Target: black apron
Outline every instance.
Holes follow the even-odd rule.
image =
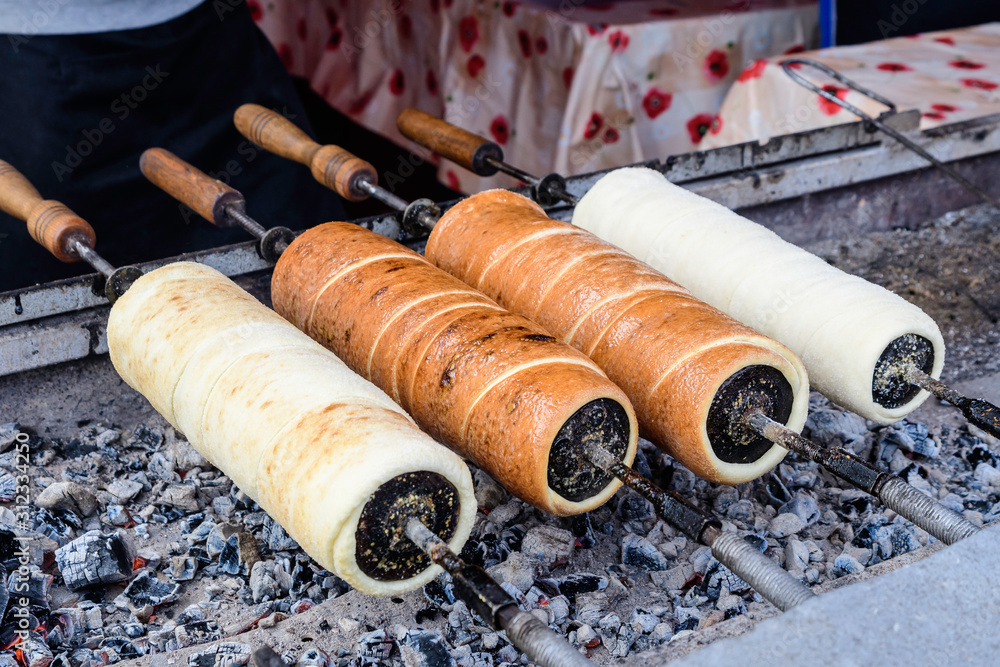
[[[314,181],[307,168],[258,149],[237,132],[232,114],[241,103],[254,102],[278,110],[312,134],[292,82],[274,49],[254,24],[244,3],[238,0],[211,0],[167,23],[146,28],[95,34],[20,37],[0,34],[0,157],[25,174],[45,198],[60,200],[93,225],[97,233],[96,250],[116,267],[250,239],[241,229],[219,230],[146,181],[137,166],[142,151],[155,146],[166,148],[212,176],[229,183],[247,197],[247,212],[266,227],[280,225],[299,229],[345,216],[339,197]],[[24,223],[0,212],[0,292],[94,271],[84,263],[62,264],[29,237]]]

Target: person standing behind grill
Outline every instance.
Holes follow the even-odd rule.
[[[296,229],[344,216],[340,199],[287,161],[257,148],[236,132],[232,114],[241,103],[254,102],[276,109],[310,132],[302,104],[280,59],[256,25],[242,0],[0,0],[0,156],[25,174],[44,196],[60,200],[96,227],[99,252],[114,265],[123,265],[246,240],[242,230],[217,230],[149,183],[137,167],[143,149],[163,145],[201,169],[251,195],[247,211],[257,218]],[[0,292],[93,271],[85,263],[62,264],[29,237],[22,223],[0,212]]]

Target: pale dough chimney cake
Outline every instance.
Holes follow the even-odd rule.
[[[447,540],[453,550],[458,551],[469,536],[476,508],[470,473],[459,457],[424,434],[392,400],[334,356],[217,271],[201,264],[178,262],[144,275],[117,301],[109,316],[108,337],[111,359],[122,378],[140,393],[204,455],[280,523],[313,558],[356,588],[368,594],[390,595],[420,587],[441,572],[408,539],[399,539],[397,521],[410,511]]]
[[[912,359],[924,372],[938,378],[944,363],[945,345],[937,324],[920,309],[882,287],[843,272],[758,225],[720,205],[673,184],[657,171],[640,167],[615,170],[600,179],[580,201],[573,214],[574,224],[621,248],[680,283],[697,297],[784,344],[802,358],[815,388],[840,405],[883,425],[900,419],[921,404],[930,394],[904,382],[901,388],[878,372],[883,355]]]

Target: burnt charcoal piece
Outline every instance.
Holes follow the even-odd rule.
[[[962,448],[963,456],[973,470],[981,463],[986,463],[994,467],[998,467],[1000,460],[987,448],[982,440],[971,436],[964,435],[957,438],[957,442]]]
[[[766,539],[758,535],[753,534],[749,534],[743,538],[763,554],[766,550],[768,545]]]
[[[34,517],[34,530],[46,536],[60,544],[65,544],[74,538],[75,530],[82,527],[80,520],[73,512],[66,510],[48,510],[40,508],[35,508]]]
[[[144,570],[134,579],[130,583],[115,602],[120,608],[123,604],[129,609],[133,611],[142,610],[146,607],[154,607],[175,601],[178,596],[180,585],[159,581],[152,570]],[[120,599],[122,604],[118,604]]]
[[[686,630],[696,630],[700,622],[699,618],[692,616],[677,624],[675,628],[675,632],[680,632]]]
[[[773,506],[777,509],[791,500],[793,496],[779,477],[771,473],[767,474],[755,482],[757,499],[763,504],[769,504]]]
[[[15,422],[0,424],[0,452],[3,452],[10,448],[14,444],[16,437],[19,432],[19,423]]]
[[[394,644],[392,637],[385,630],[375,630],[361,637],[358,642],[356,653],[360,665],[381,665],[388,661],[393,652]]]
[[[414,621],[419,625],[436,619],[441,615],[441,611],[436,607],[427,607],[416,612],[414,616]]]
[[[711,600],[717,600],[721,593],[723,587],[735,594],[740,595],[750,590],[750,586],[743,580],[725,566],[720,563],[715,562],[705,575],[702,588]]]
[[[21,642],[20,647],[21,656],[23,663],[26,667],[46,667],[52,662],[53,658],[52,652],[41,636],[34,632],[30,632],[27,638]]]
[[[219,555],[225,547],[228,539],[239,531],[238,527],[233,524],[227,523],[218,523],[213,526],[206,539],[205,547],[209,556],[214,557]]]
[[[143,449],[147,451],[153,451],[159,448],[163,444],[164,440],[163,434],[158,430],[150,428],[144,425],[138,425],[128,440],[128,448],[134,448]]]
[[[436,579],[430,582],[423,587],[424,594],[431,603],[439,607],[448,604],[454,604],[456,600],[453,585],[450,583],[443,585]]]
[[[511,551],[506,546],[495,533],[484,534],[479,541],[469,540],[464,546],[460,556],[464,561],[487,569],[504,561]]]
[[[0,474],[0,502],[9,502],[15,499],[17,484],[16,478],[9,472],[3,470]]]
[[[120,536],[116,534],[104,534],[99,531],[91,531],[55,551],[55,558],[66,585],[73,590],[123,581],[127,580],[132,574],[132,562],[127,549]]]
[[[913,534],[907,527],[899,525],[894,527],[891,539],[894,557],[911,552],[921,547],[920,543]]]
[[[219,556],[219,567],[221,571],[233,575],[250,573],[254,564],[260,560],[259,552],[255,538],[250,533],[235,533],[228,538]]]
[[[307,650],[300,655],[296,663],[297,667],[327,667],[330,663],[330,659],[327,653],[319,649],[313,648]]]
[[[290,551],[299,547],[296,541],[289,536],[282,526],[275,521],[268,515],[264,521],[262,532],[264,541],[272,552],[285,551]]]
[[[454,664],[444,640],[440,632],[420,631],[415,631],[407,634],[406,641],[400,648],[405,663],[414,667],[449,667]]]
[[[27,573],[19,568],[8,575],[6,580],[8,593],[28,600],[28,608],[34,613],[47,614],[49,610],[48,601],[49,593],[54,577],[41,571],[38,566],[30,565]]]
[[[849,521],[853,521],[859,516],[871,510],[873,505],[872,498],[866,495],[857,497],[853,499],[845,501],[840,506],[839,511],[843,517]]]
[[[142,484],[134,480],[118,479],[107,485],[106,490],[118,504],[123,504],[129,502],[135,498],[143,489]]]
[[[640,522],[651,518],[655,515],[653,506],[651,502],[634,491],[630,491],[620,500],[617,510],[619,517],[625,522]]]
[[[212,563],[214,559],[209,554],[205,548],[198,546],[194,546],[188,552],[189,556],[202,563],[208,564]]]
[[[661,571],[667,569],[668,563],[664,555],[646,538],[630,533],[625,535],[622,544],[622,564],[640,568],[649,571]]]
[[[580,594],[596,592],[607,588],[609,581],[606,577],[595,574],[583,572],[570,574],[557,581],[560,593],[564,595],[572,601],[575,601],[575,597]]]
[[[175,581],[188,581],[193,579],[197,571],[197,561],[194,557],[188,556],[176,556],[171,559],[170,577]]]
[[[58,510],[64,510],[71,511],[81,517],[88,517],[94,514],[99,507],[97,500],[93,494],[83,486],[75,482],[62,481],[51,484],[44,489],[36,496],[34,501],[36,505],[53,511]],[[0,475],[0,489],[3,485],[3,479]]]
[[[509,552],[520,551],[526,532],[521,525],[515,525],[505,529],[501,533],[501,539],[507,546]]]
[[[180,646],[185,647],[206,642],[218,640],[222,638],[222,632],[214,620],[200,620],[191,622],[178,626],[175,630],[175,636]]]
[[[132,643],[128,637],[120,636],[106,638],[99,646],[103,649],[113,649],[121,659],[126,659],[140,657],[143,653]]]
[[[0,566],[8,570],[15,569],[18,567],[21,553],[21,544],[13,531],[0,527]]]
[[[224,642],[209,647],[204,651],[197,653],[188,656],[187,663],[189,667],[239,667],[249,663],[252,651],[250,645],[241,643]],[[266,663],[258,662],[258,666],[266,664],[270,667],[278,663],[270,662]]]
[[[575,516],[570,518],[571,526],[571,531],[577,538],[577,546],[587,549],[592,548],[597,542],[596,537],[590,517],[589,513]]]

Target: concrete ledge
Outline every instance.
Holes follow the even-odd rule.
[[[723,640],[670,664],[680,667],[745,664],[846,665],[877,664],[881,667],[922,665],[995,664],[1000,650],[1000,634],[996,633],[1000,607],[1000,565],[996,564],[1000,547],[1000,525],[994,524],[978,535],[944,549],[916,563],[884,575],[835,590],[782,615],[759,623],[753,630],[740,637]]]

